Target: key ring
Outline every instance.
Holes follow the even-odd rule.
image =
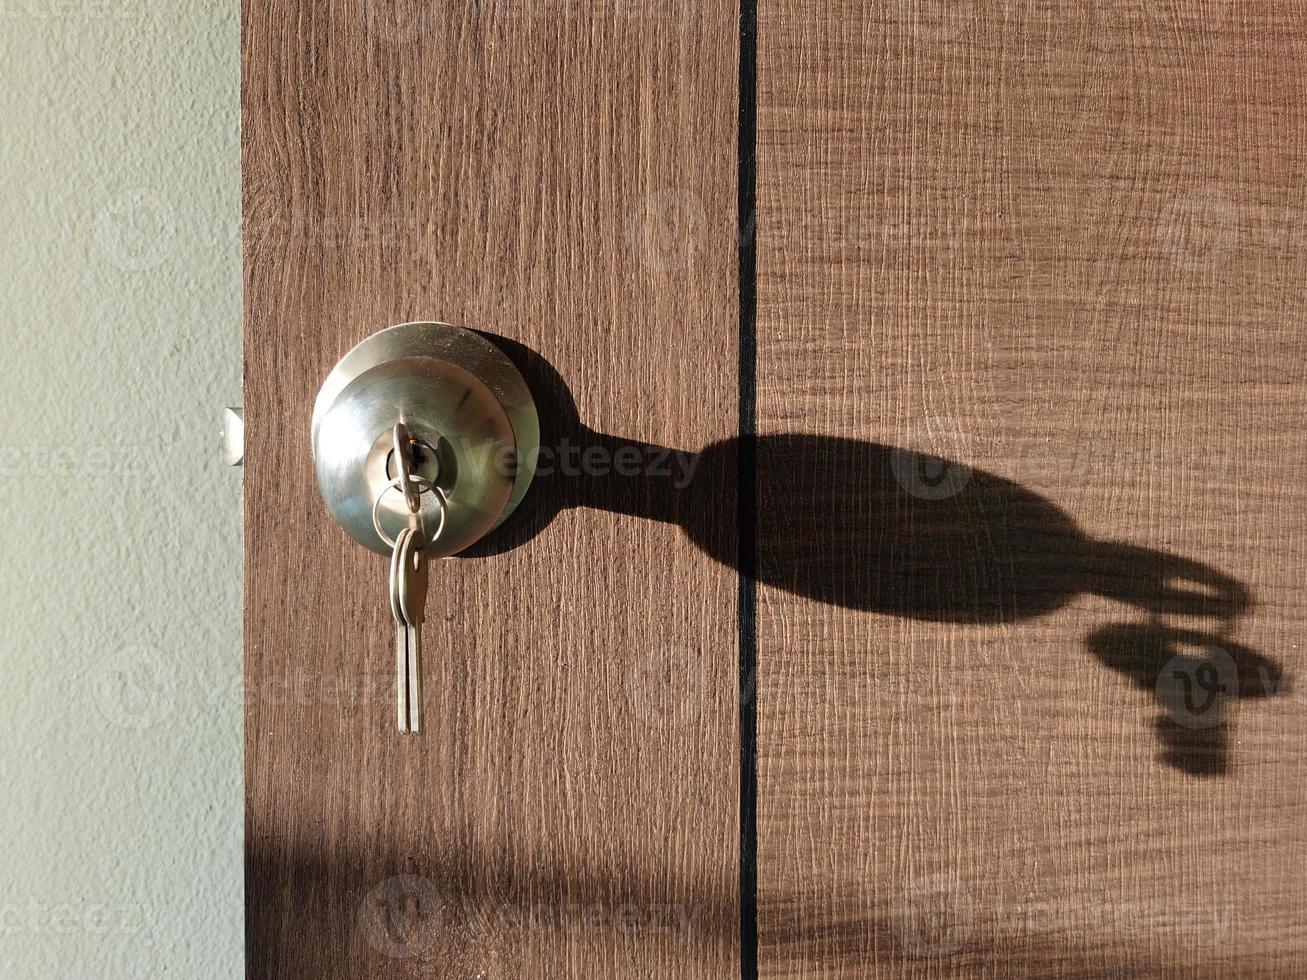
[[[409,474],[408,481],[417,486],[420,493],[431,491],[439,507],[440,513],[440,521],[434,535],[428,538],[426,534],[425,519],[420,512],[413,512],[413,516],[417,517],[423,538],[424,545],[433,542],[439,538],[446,525],[448,503],[443,489],[433,485],[426,479],[415,474]],[[402,490],[402,476],[388,482],[376,497],[372,510],[372,518],[374,529],[383,542],[393,550],[396,546],[396,540],[385,533],[380,522],[380,506],[388,490]]]

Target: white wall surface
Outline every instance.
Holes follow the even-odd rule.
[[[216,436],[223,406],[240,402],[238,4],[233,0],[3,0],[0,4],[0,364],[0,547],[0,711],[0,976],[7,980],[194,978],[213,980],[242,976],[240,470],[224,467]]]

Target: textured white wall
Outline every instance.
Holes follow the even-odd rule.
[[[216,433],[223,405],[240,403],[238,4],[236,0],[141,2],[130,0],[5,0],[0,7],[0,308],[3,312],[3,383],[0,387],[0,655],[4,736],[0,741],[0,976],[8,980],[238,977],[242,973],[240,471],[222,466]]]

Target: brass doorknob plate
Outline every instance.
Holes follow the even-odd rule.
[[[386,488],[395,479],[392,433],[397,422],[403,423],[417,444],[417,474],[432,482],[432,492],[422,495],[421,517],[432,528],[439,524],[442,516],[435,492],[442,492],[446,503],[443,531],[429,544],[428,557],[444,557],[463,551],[505,520],[523,498],[532,480],[539,447],[539,423],[535,403],[522,375],[498,347],[478,333],[443,323],[417,322],[392,326],[368,337],[345,355],[328,376],[317,397],[312,418],[312,450],[320,493],[331,514],[350,536],[373,551],[389,556],[393,550],[377,532],[376,522],[393,540],[408,523],[409,514],[403,494]]]

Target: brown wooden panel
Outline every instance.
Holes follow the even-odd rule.
[[[1302,977],[1307,971],[1307,789],[1302,778],[1307,720],[1291,678],[1304,667],[1307,395],[1304,72],[1307,23],[1299,2],[827,2],[761,4],[759,69],[760,757],[759,861],[762,975],[827,977]],[[1219,724],[1202,689],[1240,690]]]
[[[247,463],[246,683],[249,975],[272,978],[726,976],[738,971],[735,572],[689,541],[663,507],[641,504],[665,485],[654,473],[546,479],[484,555],[434,568],[426,631],[426,735],[409,740],[394,733],[384,562],[346,540],[317,499],[309,456],[310,404],[326,372],[353,343],[390,323],[435,318],[487,330],[525,346],[511,348],[537,386],[549,440],[619,447],[632,440],[691,450],[731,437],[736,425],[735,138],[736,8],[726,2],[361,4],[245,0],[243,32]],[[729,553],[734,495],[725,469],[703,486],[722,506],[717,548]]]

